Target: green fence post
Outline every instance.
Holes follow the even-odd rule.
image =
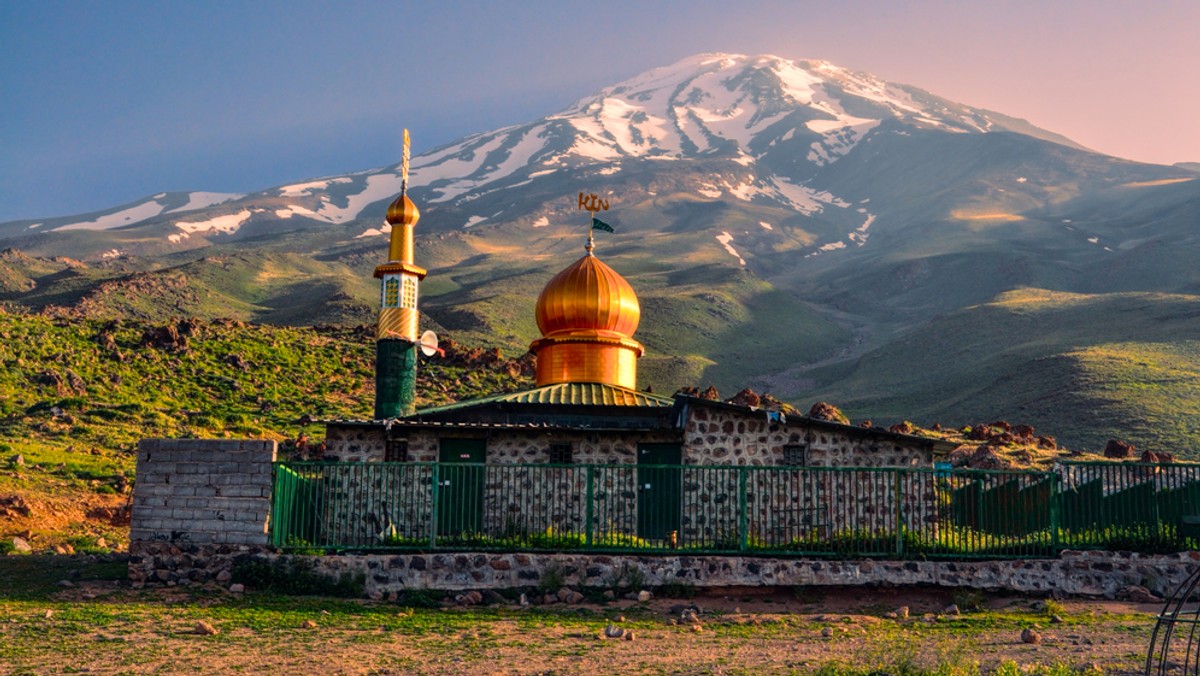
[[[430,548],[437,548],[438,514],[438,501],[440,481],[439,463],[432,463],[432,486],[430,494],[431,498],[430,515]]]
[[[1051,470],[1050,499],[1050,512],[1049,516],[1051,535],[1051,553],[1058,554],[1060,550],[1061,508],[1062,491],[1061,486],[1061,476],[1057,471]]]
[[[1154,522],[1156,526],[1158,541],[1161,542],[1165,539],[1166,535],[1163,521],[1161,517],[1159,497],[1159,493],[1154,477],[1162,469],[1160,465],[1154,464],[1155,469],[1151,477],[1150,483],[1153,490],[1150,492],[1151,510]]]
[[[738,495],[739,509],[739,551],[745,552],[748,548],[748,511],[747,507],[748,503],[747,496],[747,470],[744,466],[739,468],[739,491]]]
[[[894,470],[894,494],[893,499],[895,503],[895,543],[897,556],[902,556],[904,551],[903,544],[903,522],[902,485],[902,477],[905,470]]]
[[[268,518],[269,542],[276,547],[280,547],[282,538],[280,534],[279,522],[282,511],[279,504],[281,497],[281,493],[279,485],[279,463],[275,461],[272,465],[272,477],[271,481],[272,489],[272,494],[270,502],[270,513]]]
[[[593,544],[594,520],[594,465],[586,465],[586,503],[585,532],[585,544],[590,549]]]

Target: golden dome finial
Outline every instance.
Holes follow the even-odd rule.
[[[386,221],[393,226],[400,225],[415,226],[420,219],[420,213],[414,202],[403,192],[389,206],[386,217]]]

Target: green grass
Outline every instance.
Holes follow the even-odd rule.
[[[1100,450],[1109,438],[1125,439],[1144,449],[1170,452],[1185,458],[1200,458],[1200,342],[1187,337],[1200,334],[1200,297],[1157,294],[1115,294],[1091,296],[1026,289],[1002,295],[992,302],[935,319],[927,328],[868,354],[852,365],[832,366],[807,374],[826,385],[811,392],[811,396],[838,402],[853,419],[868,415],[956,425],[998,419],[1031,424],[1074,449]]]
[[[829,621],[780,609],[748,622],[743,615],[705,611],[702,634],[672,626],[663,609],[640,604],[632,607],[550,606],[519,610],[510,605],[444,609],[435,602],[446,594],[416,590],[395,604],[312,596],[292,596],[254,590],[233,595],[209,586],[137,591],[113,583],[124,578],[126,564],[78,557],[0,557],[0,663],[14,673],[66,671],[83,664],[117,671],[192,666],[218,658],[223,668],[244,669],[260,663],[295,664],[319,653],[333,660],[354,658],[365,668],[394,668],[398,663],[430,670],[449,663],[462,669],[503,667],[494,660],[498,649],[519,655],[524,667],[549,665],[559,658],[603,659],[625,649],[626,643],[594,638],[615,616],[624,615],[623,627],[676,644],[680,640],[722,646],[717,654],[732,655],[768,644],[809,647],[804,664],[773,664],[774,671],[840,674],[894,673],[898,674],[1065,673],[1066,664],[1029,653],[1018,663],[988,657],[981,649],[1014,639],[1024,627],[1046,624],[1051,609],[1064,616],[1059,633],[1095,636],[1126,632],[1134,642],[1148,640],[1152,616],[1083,611],[1072,613],[1048,605],[1044,611],[1013,605],[1001,610],[980,610],[931,622],[840,619]],[[651,654],[638,671],[684,670],[705,673],[701,664],[688,661],[684,651],[670,664],[659,664]],[[79,600],[78,595],[91,582],[100,582],[100,598]],[[218,634],[204,637],[191,632],[200,620],[215,626]],[[1101,663],[1126,668],[1138,659],[1114,656]],[[747,666],[736,661],[724,663],[721,672],[736,673]],[[67,579],[84,588],[63,588],[58,581]],[[832,639],[819,638],[826,626],[835,630]],[[851,644],[854,658],[840,657]]]
[[[27,454],[26,462],[56,466],[79,480],[107,480],[118,471],[131,469],[127,458],[115,458],[102,452],[129,451],[144,437],[231,436],[288,438],[301,432],[321,436],[321,426],[297,422],[305,414],[317,419],[369,417],[373,398],[373,352],[370,337],[347,329],[310,329],[201,322],[183,349],[144,346],[143,338],[155,325],[132,321],[58,320],[36,315],[0,314],[0,378],[0,441],[13,453]],[[430,362],[422,365],[419,404],[430,405],[510,389],[518,382],[501,370],[459,368]],[[103,453],[90,455],[92,447]]]

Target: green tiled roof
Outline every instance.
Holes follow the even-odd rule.
[[[675,402],[670,398],[611,385],[596,383],[563,383],[544,386],[539,388],[491,396],[417,411],[416,416],[431,413],[438,413],[494,403],[543,404],[630,407],[670,407]]]

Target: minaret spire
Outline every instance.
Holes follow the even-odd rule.
[[[374,276],[381,280],[380,312],[377,325],[376,344],[376,394],[374,418],[379,419],[400,417],[415,412],[416,360],[419,314],[417,307],[419,283],[428,272],[414,264],[413,230],[420,217],[419,211],[407,194],[410,154],[409,134],[406,128],[403,135],[403,150],[401,166],[401,193],[389,207],[386,219],[391,228],[387,263],[375,267]]]

